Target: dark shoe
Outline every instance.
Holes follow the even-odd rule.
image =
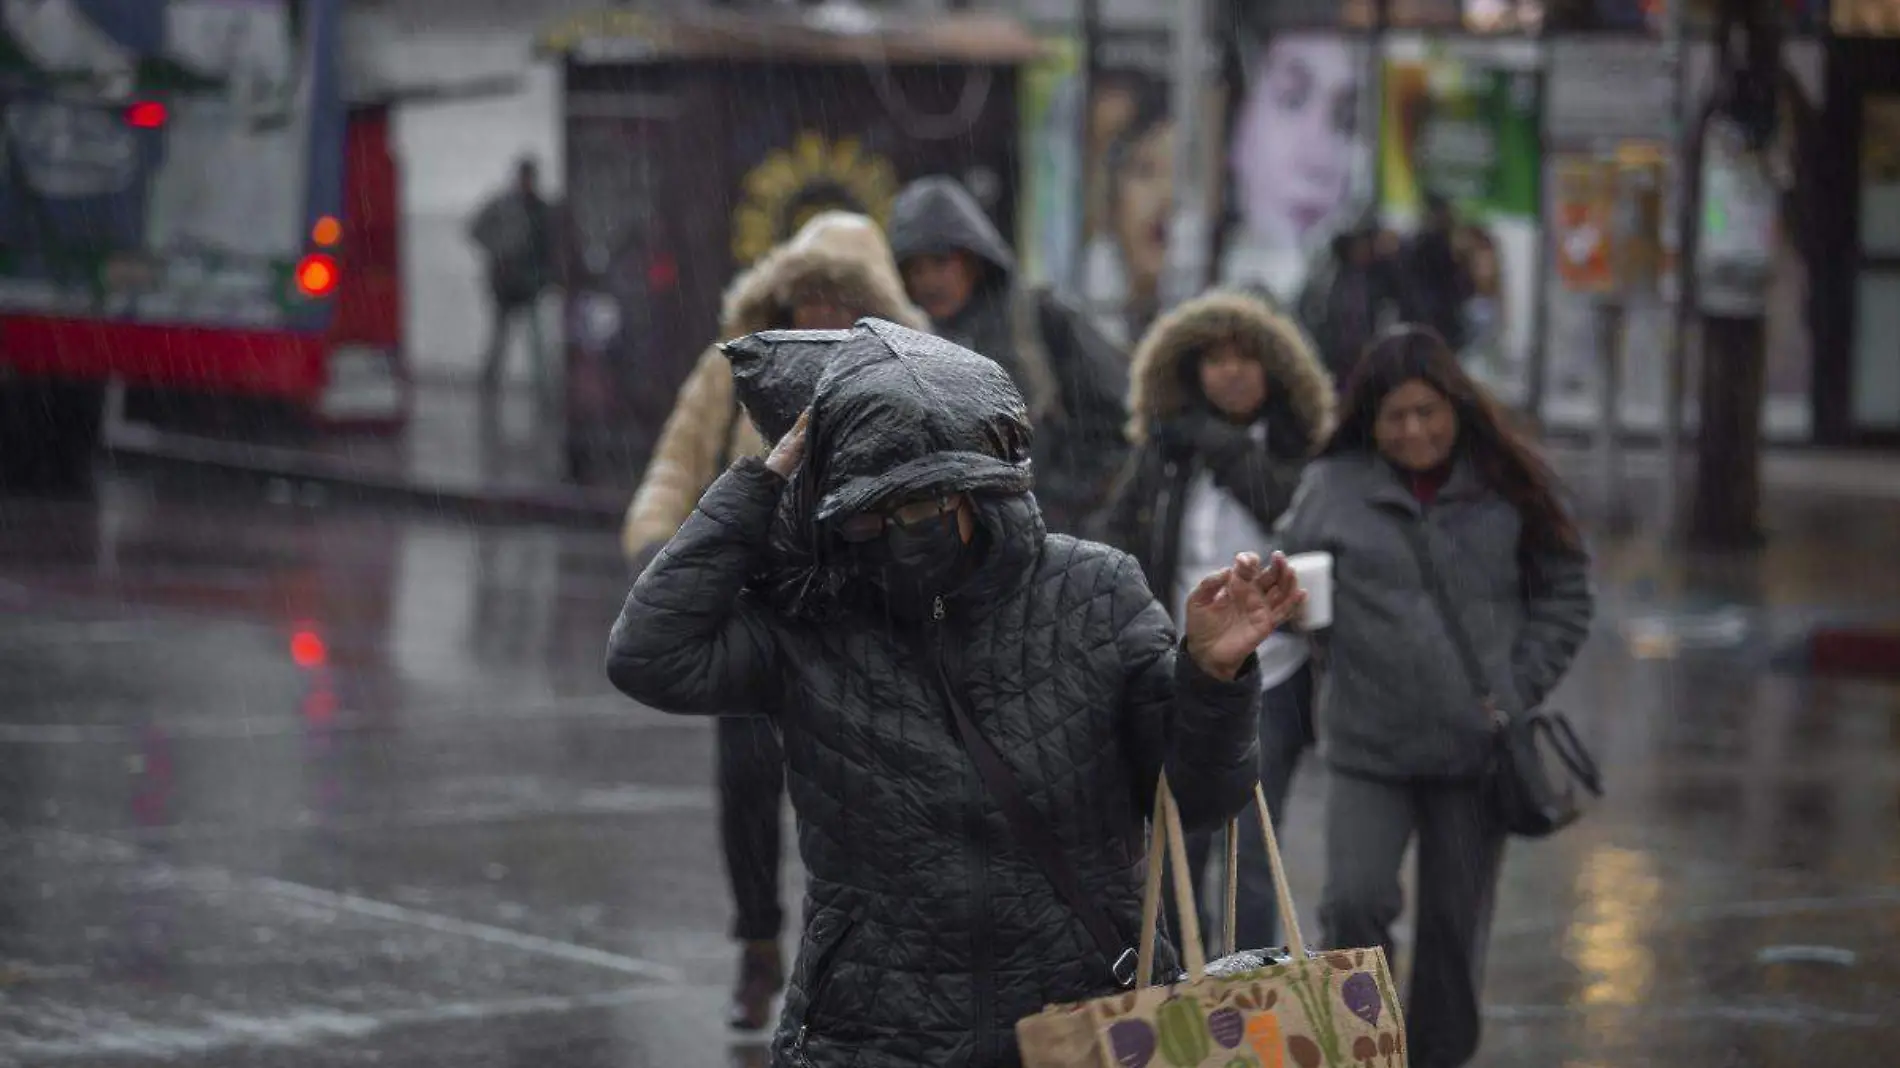
[[[773,1000],[784,986],[784,972],[781,951],[777,941],[747,942],[742,952],[738,977],[729,1014],[729,1023],[735,1029],[743,1031],[759,1031],[770,1025]]]

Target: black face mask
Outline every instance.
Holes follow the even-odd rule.
[[[890,524],[881,540],[866,546],[861,559],[868,565],[866,571],[882,592],[890,608],[899,616],[920,617],[937,597],[949,591],[961,577],[969,549],[959,531],[956,510],[913,525]]]
[[[887,528],[884,539],[887,549],[887,574],[906,585],[941,588],[956,575],[964,556],[965,546],[958,527],[958,511],[952,510],[920,523],[907,526],[893,523]]]

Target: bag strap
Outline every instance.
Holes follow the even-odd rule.
[[[1197,903],[1185,851],[1185,842],[1176,805],[1164,772],[1158,783],[1143,904],[1143,927],[1138,956],[1138,970],[1143,985],[1153,985],[1153,968],[1160,913],[1160,897],[1164,863],[1172,863],[1177,904],[1182,924],[1182,950],[1190,977],[1198,980],[1206,974]],[[1286,931],[1289,953],[1298,961],[1306,958],[1307,952],[1263,788],[1256,782],[1254,790],[1255,806],[1261,820],[1268,863],[1272,871],[1279,908]],[[1228,917],[1225,934],[1228,955],[1234,951],[1234,899],[1236,895],[1238,818],[1229,822]]]
[[[1189,976],[1194,980],[1204,979],[1206,964],[1196,897],[1185,850],[1185,836],[1164,771],[1158,780],[1143,906],[1144,924],[1138,954],[1138,970],[1142,987],[1154,985],[1154,965],[1160,913],[1159,901],[1165,865],[1171,860],[1175,895],[1182,927],[1180,947]]]
[[[1262,785],[1257,782],[1255,788],[1255,807],[1263,828],[1268,863],[1274,880],[1278,908],[1285,930],[1289,952],[1297,959],[1304,958],[1305,946],[1277,842],[1277,837]],[[1223,926],[1223,957],[1237,953],[1238,906],[1239,832],[1241,816],[1228,822],[1226,830],[1227,856],[1225,898],[1225,922]]]
[[[1537,722],[1547,733],[1551,750],[1585,788],[1599,798],[1603,793],[1599,768],[1594,759],[1578,738],[1567,717],[1559,714],[1540,717]]]
[[[1038,815],[1005,762],[977,728],[955,686],[940,668],[939,676],[962,743],[991,795],[998,801],[1017,841],[1028,851],[1061,898],[1082,921],[1120,988],[1132,987],[1136,981],[1137,951],[1123,940],[1097,902],[1088,896],[1045,821]]]
[[[1498,704],[1472,640],[1462,621],[1429,548],[1424,531],[1420,525],[1395,516],[1395,523],[1403,535],[1416,558],[1427,588],[1444,623],[1469,684],[1485,710],[1496,724],[1502,724],[1509,717]]]
[[[1225,891],[1223,901],[1222,956],[1230,956],[1237,952],[1237,935],[1239,840],[1239,817],[1228,822],[1224,832],[1225,856]]]

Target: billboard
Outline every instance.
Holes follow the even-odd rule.
[[[1539,259],[1541,76],[1536,72],[1482,57],[1427,48],[1423,55],[1387,58],[1384,67],[1379,167],[1379,204],[1387,220],[1414,221],[1422,216],[1428,194],[1444,198],[1454,210],[1457,223],[1452,243],[1463,286],[1462,306],[1445,310],[1458,318],[1459,329],[1441,328],[1447,336],[1463,340],[1461,355],[1468,370],[1508,401],[1521,402],[1528,394]],[[1425,287],[1432,279],[1414,278],[1414,287]]]
[[[1227,142],[1219,279],[1226,285],[1259,288],[1289,307],[1297,301],[1315,257],[1338,232],[1373,207],[1372,114],[1366,99],[1366,45],[1361,41],[1329,32],[1278,33],[1245,47]]]
[[[1170,104],[1170,41],[1164,33],[1106,33],[1099,43],[1094,81],[1084,86],[1079,42],[1064,42],[1050,61],[1026,77],[1022,133],[1026,213],[1022,231],[1025,263],[1032,265],[1031,276],[1076,294],[1105,335],[1123,345],[1132,344],[1158,309],[1167,253],[1174,194],[1175,130]]]

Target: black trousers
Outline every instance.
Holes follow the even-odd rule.
[[[1390,928],[1403,909],[1400,868],[1408,843],[1417,835],[1418,905],[1409,990],[1404,1001],[1410,1064],[1415,1068],[1455,1068],[1468,1062],[1478,1048],[1481,1030],[1480,999],[1489,931],[1505,836],[1498,828],[1478,784],[1422,783],[1368,779],[1335,772],[1331,777],[1326,819],[1326,881],[1321,907],[1322,945],[1340,948],[1383,946],[1390,960],[1393,950]]]
[[[720,834],[735,911],[732,937],[745,941],[769,941],[779,939],[784,921],[780,884],[785,774],[782,750],[769,720],[761,717],[722,717],[717,720],[717,767]]]
[[[1281,825],[1290,786],[1301,756],[1315,744],[1313,716],[1314,672],[1310,661],[1295,674],[1262,694],[1259,707],[1260,780],[1276,830]],[[1256,807],[1250,803],[1240,816],[1236,946],[1241,949],[1265,948],[1280,945],[1277,900]],[[1225,832],[1190,834],[1187,845],[1189,865],[1195,887],[1204,889],[1196,905],[1204,900],[1211,855],[1225,850]],[[1220,945],[1217,911],[1202,908],[1203,936],[1211,960]],[[1170,895],[1168,917],[1171,931],[1180,932],[1178,913]],[[1217,909],[1224,909],[1224,882],[1216,895]],[[1224,859],[1213,867],[1224,875]]]

